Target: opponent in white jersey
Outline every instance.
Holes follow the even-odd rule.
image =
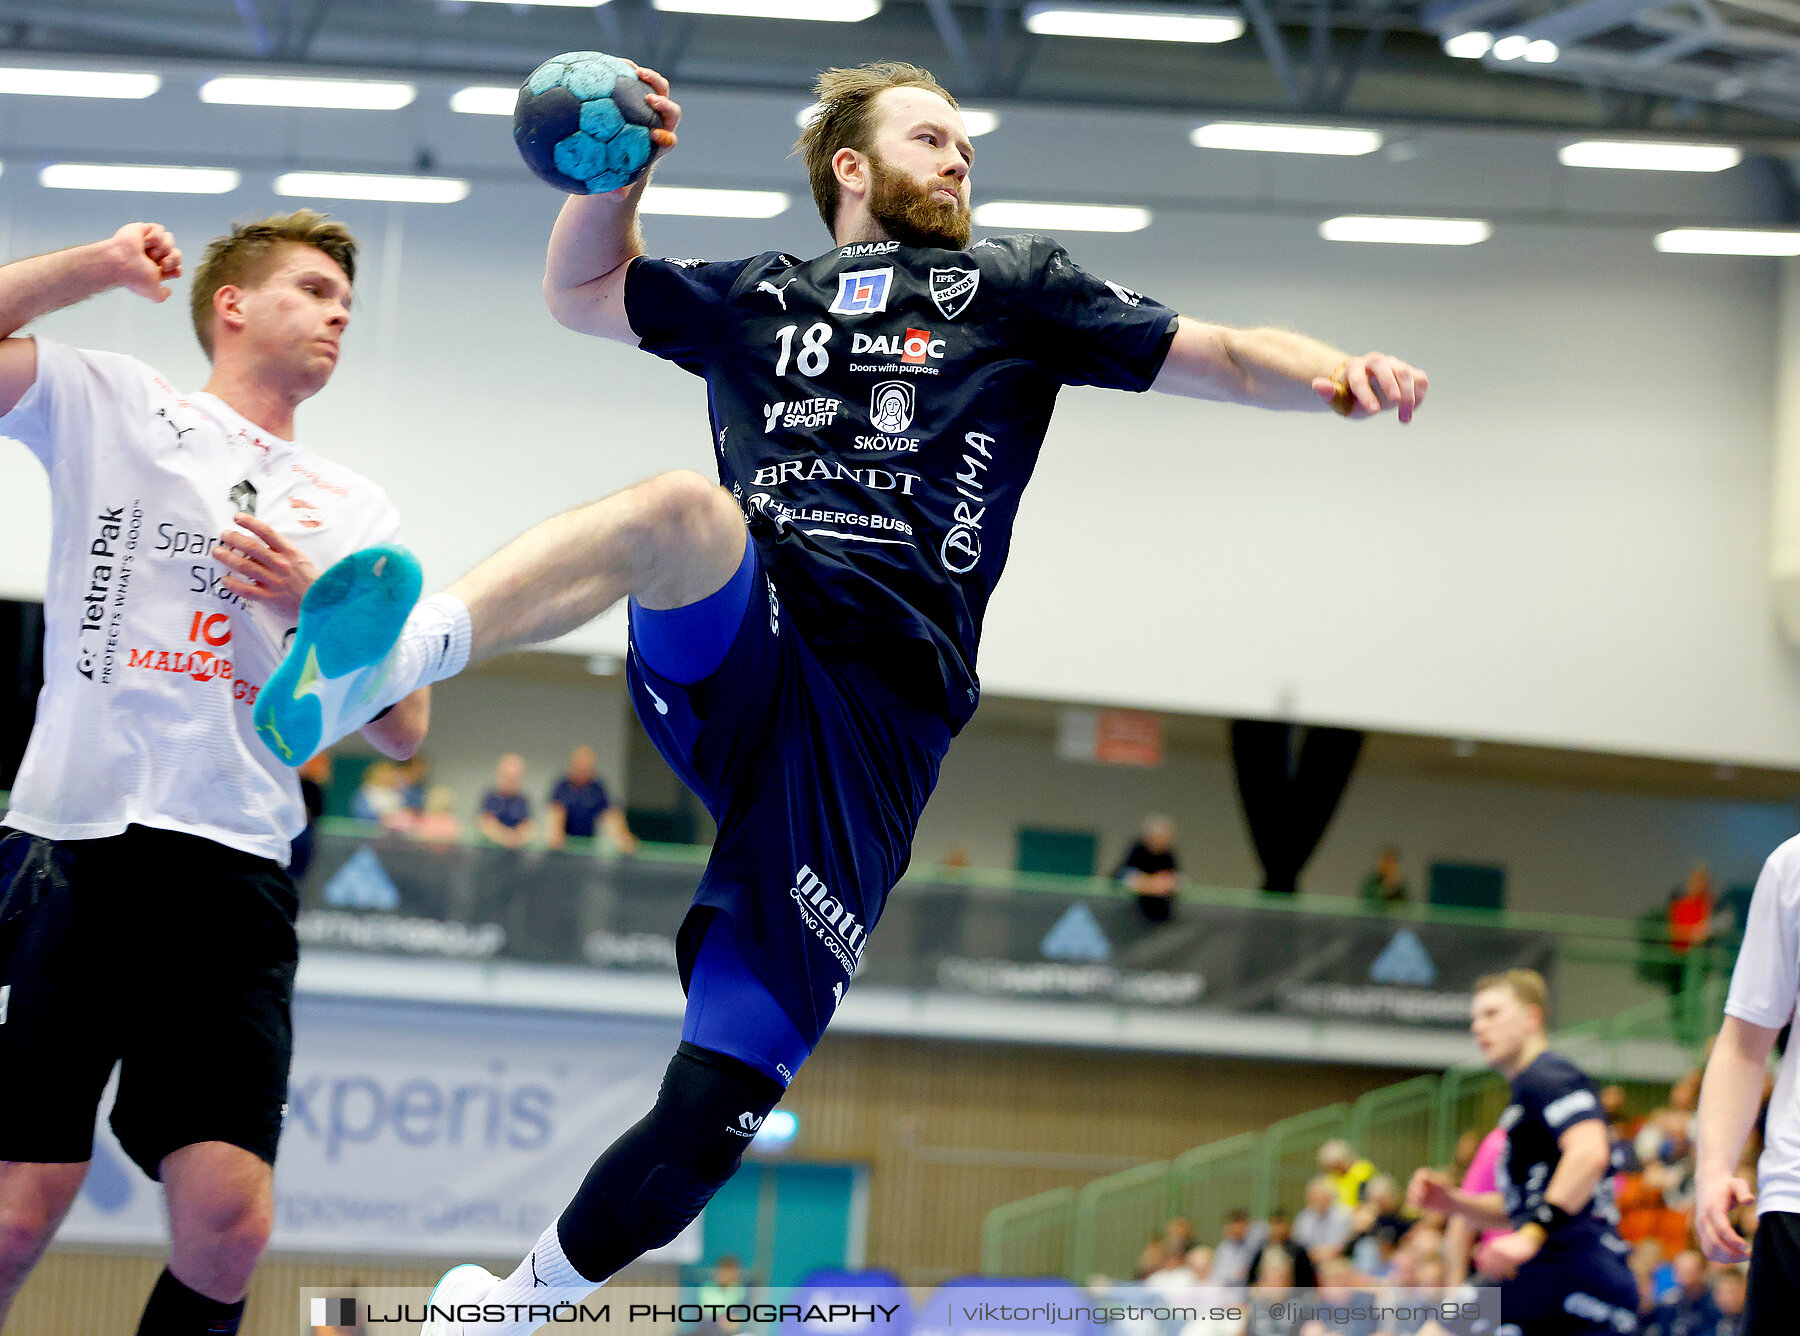
[[[22,442],[48,470],[54,517],[45,609],[45,689],[0,839],[0,1290],[0,1321],[84,1181],[99,1097],[115,1063],[124,1064],[111,1122],[127,1153],[167,1191],[174,1250],[144,1313],[141,1336],[234,1332],[272,1214],[271,1181],[289,1068],[296,896],[284,864],[304,820],[299,783],[254,736],[250,709],[293,629],[300,599],[318,572],[352,551],[394,539],[399,516],[379,487],[294,442],[294,409],[330,380],[350,314],[356,243],[343,226],[307,210],[236,228],[211,244],[193,283],[193,324],[214,365],[204,391],[184,396],[140,360],[29,337],[0,338],[0,433]],[[162,302],[182,260],[166,230],[133,223],[105,241],[0,267],[0,334],[9,336],[36,317],[116,286]],[[415,693],[364,732],[389,755],[409,756],[425,735],[429,697]]]
[[[1767,860],[1756,886],[1719,1033],[1707,1063],[1698,1112],[1696,1231],[1709,1258],[1730,1263],[1751,1256],[1748,1296],[1740,1336],[1763,1336],[1792,1330],[1800,1307],[1800,1056],[1790,1038],[1770,1100],[1754,1192],[1739,1171],[1739,1163],[1765,1093],[1768,1057],[1781,1030],[1793,1023],[1800,1000],[1800,837],[1783,843]],[[1732,1213],[1753,1203],[1757,1213],[1753,1252],[1736,1227]]]

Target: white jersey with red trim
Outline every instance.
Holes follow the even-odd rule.
[[[298,780],[255,736],[250,709],[294,629],[265,606],[247,603],[229,590],[211,550],[238,510],[255,514],[306,553],[321,571],[353,550],[394,539],[399,516],[383,490],[362,477],[259,428],[209,393],[181,394],[151,368],[130,356],[81,350],[39,337],[36,381],[0,426],[32,451],[49,472],[53,517],[45,606],[45,684],[5,824],[49,839],[87,839],[119,834],[131,823],[194,834],[283,864],[305,820]]]

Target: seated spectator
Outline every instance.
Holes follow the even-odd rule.
[[[1167,922],[1172,916],[1176,893],[1180,883],[1178,860],[1172,843],[1175,831],[1172,821],[1165,816],[1153,815],[1144,820],[1139,837],[1126,854],[1115,874],[1115,879],[1135,894],[1138,910],[1147,923],[1158,924]]]
[[[1354,1210],[1361,1202],[1365,1186],[1376,1174],[1376,1168],[1368,1159],[1358,1156],[1349,1142],[1342,1138],[1333,1138],[1323,1143],[1317,1154],[1317,1163],[1322,1174],[1329,1178],[1339,1198],[1347,1209]]]
[[[1133,1271],[1133,1280],[1141,1282],[1167,1267],[1169,1258],[1159,1238],[1153,1237],[1142,1250]]]
[[[1661,1301],[1644,1328],[1645,1336],[1715,1336],[1721,1313],[1708,1282],[1705,1259],[1697,1251],[1685,1250],[1674,1259],[1675,1288],[1659,1297]]]
[[[392,761],[380,760],[372,763],[364,770],[361,782],[350,806],[351,815],[359,820],[379,822],[390,827],[397,823],[404,823],[406,810],[399,768]]]
[[[1163,1248],[1163,1265],[1143,1278],[1145,1288],[1165,1298],[1172,1300],[1201,1283],[1203,1278],[1192,1269],[1187,1252],[1176,1251],[1165,1244]],[[1194,1252],[1203,1251],[1196,1248]]]
[[[1639,1294],[1638,1313],[1641,1320],[1647,1321],[1658,1307],[1658,1273],[1664,1267],[1666,1256],[1660,1243],[1652,1237],[1635,1243],[1628,1259],[1628,1266],[1637,1281]]]
[[[1728,1266],[1719,1269],[1714,1275],[1712,1283],[1714,1302],[1720,1313],[1720,1320],[1711,1336],[1741,1336],[1744,1330],[1743,1317],[1747,1293],[1747,1275],[1742,1267]]]
[[[1191,1222],[1184,1217],[1174,1217],[1165,1226],[1162,1238],[1165,1249],[1173,1260],[1183,1261],[1196,1242]]]
[[[1298,1283],[1294,1261],[1282,1250],[1272,1245],[1262,1253],[1252,1278],[1251,1309],[1244,1329],[1247,1336],[1297,1336],[1301,1316],[1296,1305],[1284,1302]],[[1299,1288],[1313,1288],[1301,1284]],[[1271,1226],[1276,1218],[1271,1215]]]
[[[462,824],[455,814],[455,793],[446,785],[435,785],[428,790],[423,811],[412,823],[411,833],[415,839],[436,844],[455,843],[462,835]]]
[[[602,828],[621,853],[632,854],[638,850],[638,842],[627,826],[622,810],[614,804],[595,771],[596,757],[592,747],[581,745],[572,752],[567,770],[550,796],[546,810],[546,844],[553,849],[563,849],[567,838],[592,840]]]
[[[1271,1211],[1266,1222],[1266,1239],[1250,1272],[1253,1278],[1258,1274],[1265,1261],[1274,1253],[1286,1258],[1293,1284],[1304,1289],[1314,1288],[1317,1283],[1315,1266],[1308,1252],[1293,1238],[1293,1223],[1283,1211]]]
[[[1306,1206],[1293,1220],[1292,1239],[1309,1254],[1315,1265],[1327,1258],[1341,1255],[1350,1238],[1353,1224],[1351,1211],[1344,1204],[1330,1176],[1321,1174],[1308,1183],[1305,1196]]]
[[[521,791],[526,768],[522,757],[508,753],[497,762],[495,787],[484,796],[478,822],[481,833],[492,842],[508,849],[518,850],[531,840],[534,828],[529,802]]]
[[[1245,1208],[1234,1208],[1227,1215],[1221,1239],[1213,1250],[1212,1269],[1214,1283],[1231,1288],[1247,1285],[1257,1257],[1265,1241],[1266,1231],[1263,1226],[1253,1226],[1249,1213]]]
[[[1386,1274],[1389,1260],[1413,1222],[1404,1212],[1402,1194],[1395,1180],[1390,1175],[1378,1174],[1369,1181],[1364,1193],[1364,1201],[1353,1213],[1353,1236],[1346,1250],[1357,1271],[1378,1279]]]
[[[404,807],[415,816],[423,812],[429,790],[429,765],[424,752],[418,752],[405,761],[397,763],[398,781]]]
[[[1372,869],[1362,882],[1361,897],[1364,904],[1384,908],[1406,903],[1410,897],[1409,886],[1401,873],[1399,849],[1390,845],[1381,850]]]

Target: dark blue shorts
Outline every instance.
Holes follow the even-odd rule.
[[[632,638],[627,674],[636,712],[657,749],[705,805],[719,827],[715,846],[677,943],[686,988],[712,918],[730,919],[737,953],[784,1009],[808,1049],[817,1043],[850,983],[889,892],[906,869],[919,816],[933,788],[951,734],[944,720],[904,700],[865,663],[821,660],[790,623],[751,543],[737,578],[707,601],[665,613],[631,606]],[[687,647],[697,645],[707,666],[724,654],[710,675],[687,684],[662,675],[645,661],[677,675]]]
[[[1624,1257],[1598,1240],[1566,1246],[1549,1244],[1520,1270],[1516,1278],[1501,1285],[1502,1336],[1631,1336],[1638,1331],[1638,1287]]]

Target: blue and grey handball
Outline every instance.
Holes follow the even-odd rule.
[[[595,52],[570,52],[554,57],[538,67],[521,87],[514,114],[514,139],[529,169],[543,181],[571,194],[602,194],[633,183],[648,169],[655,148],[649,131],[661,126],[661,118],[647,103],[648,90],[629,61]]]

